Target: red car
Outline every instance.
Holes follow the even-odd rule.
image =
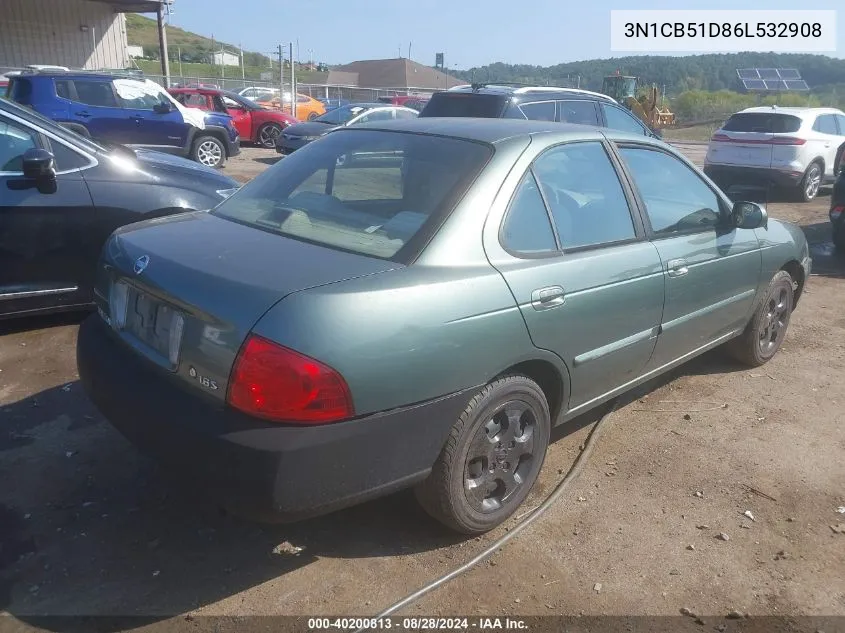
[[[276,139],[286,127],[300,122],[295,118],[278,110],[265,108],[233,92],[216,89],[196,88],[176,88],[169,91],[177,101],[187,107],[230,114],[242,140],[248,141],[274,150]]]

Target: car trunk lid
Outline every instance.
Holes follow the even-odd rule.
[[[795,137],[795,133],[799,130],[802,122],[799,117],[780,113],[758,112],[745,112],[732,115],[722,128],[713,135],[708,151],[707,162],[716,164],[747,167],[771,168],[775,152],[794,151],[794,147],[803,143],[802,139]]]
[[[229,375],[238,351],[251,328],[270,307],[293,292],[380,272],[400,266],[393,262],[314,245],[197,211],[149,221],[119,229],[107,245],[97,283],[98,309],[124,341],[150,360],[213,397],[224,400]]]

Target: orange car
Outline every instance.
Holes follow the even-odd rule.
[[[297,93],[296,118],[301,121],[312,120],[326,112],[325,104],[305,94]],[[284,97],[285,105],[281,108],[280,100],[278,96],[274,96],[269,102],[262,103],[262,105],[269,105],[275,108],[280,108],[285,112],[291,114],[290,93],[286,93]]]

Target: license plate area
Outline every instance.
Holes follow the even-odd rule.
[[[184,325],[184,317],[181,312],[152,296],[131,286],[127,290],[125,320],[122,328],[123,332],[142,344],[147,350],[165,361],[170,368],[174,369],[178,366]]]

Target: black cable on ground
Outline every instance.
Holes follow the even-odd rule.
[[[401,609],[415,602],[427,594],[469,570],[489,557],[520,533],[541,516],[560,498],[571,482],[577,478],[591,454],[598,439],[607,427],[607,423],[616,409],[618,403],[618,399],[613,402],[609,411],[603,415],[593,427],[584,443],[583,447],[569,471],[548,497],[524,519],[480,553],[462,565],[450,571],[436,579],[379,613],[374,619],[387,617]],[[360,628],[354,633],[363,633],[367,629]]]

